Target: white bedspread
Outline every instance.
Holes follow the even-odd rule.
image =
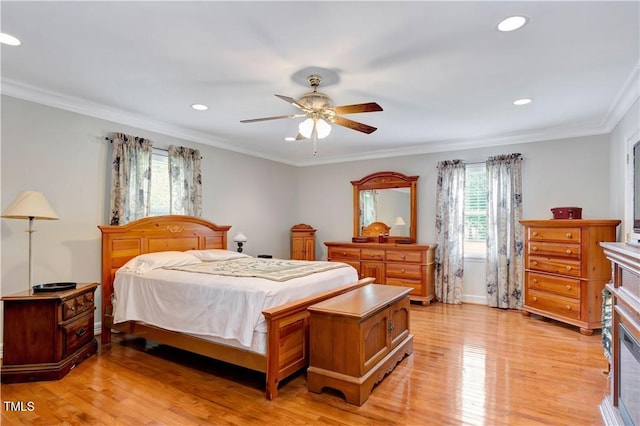
[[[131,320],[140,321],[166,329],[186,333],[236,340],[244,347],[250,347],[254,331],[266,332],[266,322],[262,314],[263,310],[356,282],[358,278],[357,270],[348,266],[282,282],[258,278],[220,276],[163,269],[155,269],[143,274],[118,271],[114,283],[114,322],[119,323]]]

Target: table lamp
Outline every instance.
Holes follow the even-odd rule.
[[[33,282],[32,249],[32,235],[35,231],[33,228],[33,220],[57,220],[59,217],[52,208],[45,197],[41,192],[33,191],[23,191],[9,206],[2,214],[2,217],[14,219],[29,219],[29,229],[25,232],[29,232],[29,242],[28,246],[29,260],[29,285],[28,290],[31,290]]]
[[[243,250],[243,242],[244,244],[247,240],[247,238],[242,232],[238,232],[234,237],[234,242],[236,242],[238,246],[237,251],[241,253]]]

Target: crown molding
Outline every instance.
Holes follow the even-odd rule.
[[[234,145],[217,139],[211,135],[157,121],[144,116],[113,108],[91,101],[39,88],[8,79],[1,79],[0,93],[9,96],[68,111],[195,142],[242,154],[298,167],[303,167],[413,155],[517,144],[575,137],[583,137],[610,133],[639,96],[637,84],[640,80],[640,62],[635,67],[612,104],[601,126],[593,127],[578,126],[546,129],[542,131],[528,132],[500,137],[468,140],[444,140],[426,143],[414,146],[388,150],[380,150],[361,154],[327,157],[298,161],[271,156],[263,153],[240,148]]]
[[[266,155],[262,153],[243,149],[231,144],[215,139],[212,135],[172,125],[145,117],[145,116],[110,107],[91,101],[28,85],[12,80],[2,78],[0,88],[1,94],[72,112],[154,132],[211,146],[226,150],[287,164],[286,160]]]
[[[611,132],[624,116],[635,102],[640,98],[640,60],[634,67],[623,85],[614,99],[602,122],[602,126],[610,132]]]

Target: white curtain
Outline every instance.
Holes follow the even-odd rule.
[[[202,210],[202,188],[201,165],[201,158],[200,151],[195,149],[170,145],[168,151],[168,156],[170,180],[170,214],[194,216],[200,218]]]
[[[464,261],[464,211],[465,163],[460,160],[438,162],[438,171],[436,201],[436,228],[438,245],[436,249],[436,276],[435,289],[436,297],[440,302],[452,304],[461,304],[463,285]]]
[[[486,162],[487,172],[487,189],[488,193],[487,216],[487,292],[488,306],[509,309],[516,309],[522,307],[523,279],[523,227],[520,223],[522,215],[521,155],[517,153],[492,157]]]
[[[148,216],[150,203],[151,163],[152,153],[152,141],[142,138],[114,132],[112,136],[112,159],[110,213],[110,225],[121,225]]]

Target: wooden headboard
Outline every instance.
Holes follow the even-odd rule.
[[[120,226],[98,226],[102,233],[102,310],[103,342],[105,334],[109,332],[109,328],[105,321],[105,315],[111,315],[112,311],[111,299],[113,292],[113,283],[116,271],[132,258],[141,254],[164,251],[182,251],[194,249],[227,249],[227,233],[231,226],[220,226],[202,219],[194,217],[175,215],[148,217]]]

